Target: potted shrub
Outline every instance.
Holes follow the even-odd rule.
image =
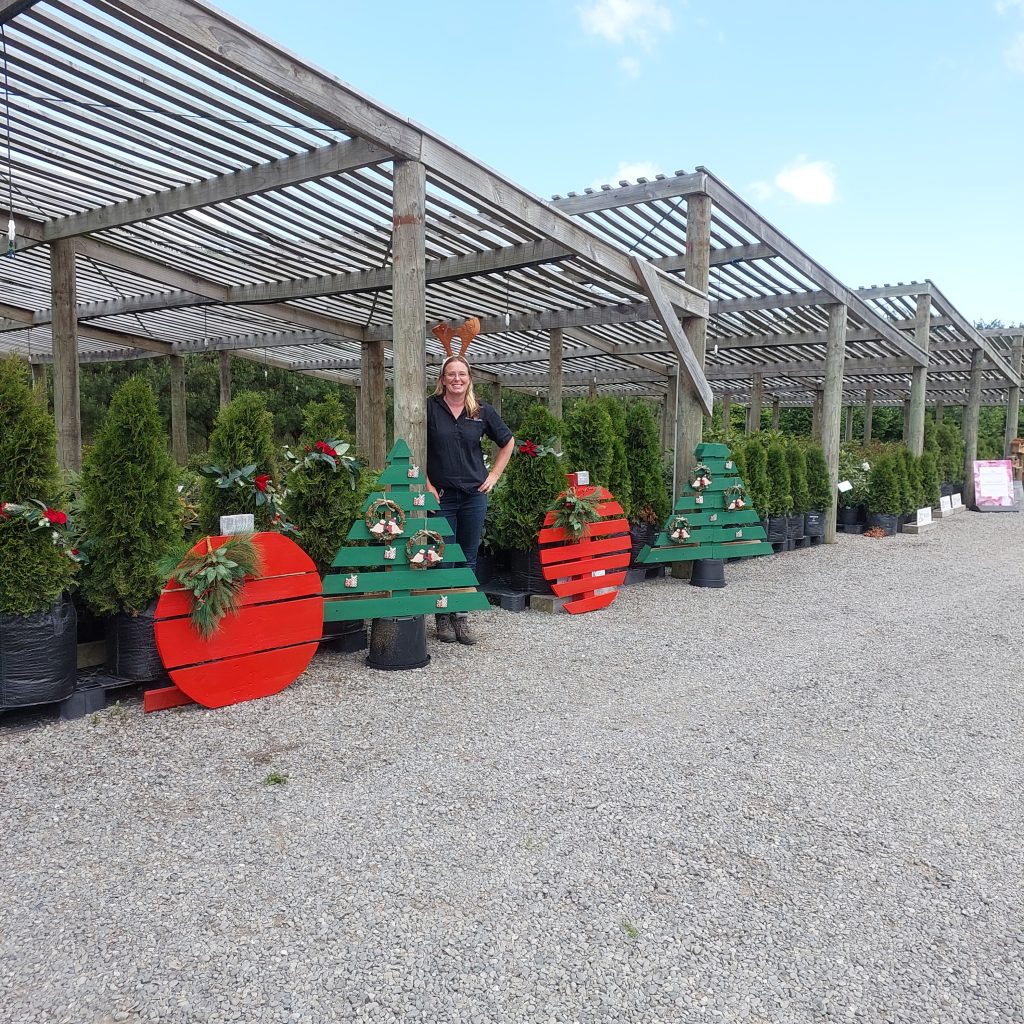
[[[805,535],[812,537],[824,537],[825,517],[831,514],[833,499],[833,492],[830,481],[824,452],[820,444],[812,443],[807,446],[806,453],[807,481],[809,511],[805,515]]]
[[[876,456],[871,466],[867,488],[868,527],[881,529],[888,535],[893,535],[897,532],[898,518],[902,504],[898,470],[895,455],[890,451],[884,451]]]
[[[791,484],[785,442],[780,435],[771,440],[767,447],[766,466],[769,484],[767,510],[768,521],[767,528],[767,538],[769,543],[782,543],[787,540],[788,526],[788,517],[792,510]]]
[[[666,520],[671,506],[664,485],[659,427],[648,405],[642,402],[629,404],[625,414],[625,445],[628,452],[628,467],[630,479],[631,505],[629,516],[632,554],[631,565],[642,548],[655,543],[660,524]]]
[[[154,635],[154,609],[165,580],[157,572],[157,564],[182,543],[181,512],[177,491],[178,471],[169,452],[156,398],[148,381],[133,376],[116,390],[95,442],[84,460],[82,476],[82,523],[90,542],[90,561],[83,575],[82,590],[85,601],[96,614],[107,616],[107,669],[112,675],[134,681],[152,680],[164,674]]]
[[[613,428],[611,418],[597,400],[578,401],[565,419],[562,433],[565,463],[569,472],[584,470],[590,473],[590,485],[609,487],[613,455]]]
[[[538,593],[550,593],[550,587],[541,575],[538,548],[538,536],[550,503],[565,489],[567,482],[565,472],[552,443],[556,441],[559,424],[544,407],[535,404],[527,413],[517,431],[517,448],[507,466],[499,486],[500,493],[494,526],[494,533],[499,544],[510,550],[511,584],[515,590]]]
[[[75,576],[77,551],[70,543],[67,517],[57,502],[62,484],[56,458],[56,430],[44,404],[32,392],[27,365],[15,356],[0,361],[0,520],[0,707],[8,708],[54,702],[69,697],[75,686],[77,675],[76,612],[67,593]]]
[[[200,524],[206,533],[216,535],[220,532],[219,520],[222,515],[253,513],[256,531],[280,528],[281,520],[277,499],[280,476],[277,454],[273,438],[273,421],[262,395],[244,392],[220,410],[210,440],[207,465],[203,467],[204,478],[200,504]]]
[[[611,458],[607,488],[618,502],[626,519],[630,517],[632,501],[632,484],[626,445],[626,412],[621,401],[611,396],[606,396],[598,400],[598,405],[607,412],[612,427],[611,440]]]
[[[804,536],[804,517],[811,509],[807,477],[806,456],[802,441],[789,436],[786,440],[786,459],[790,476],[790,493],[792,500],[791,510],[787,522],[787,539],[793,541],[801,540]]]
[[[902,444],[895,449],[895,463],[897,471],[900,494],[900,513],[898,519],[898,531],[902,532],[903,525],[916,520],[916,513],[919,487],[917,477],[917,470],[915,457]]]
[[[839,492],[839,506],[837,514],[837,523],[842,527],[853,527],[862,521],[866,500],[868,476],[871,464],[866,451],[860,445],[848,444],[840,447],[839,458],[839,481],[847,481],[852,485],[849,490]]]
[[[920,461],[921,494],[919,499],[921,503],[919,507],[937,507],[940,502],[940,485],[937,455],[933,450],[925,449]]]
[[[965,451],[963,438],[960,429],[953,423],[944,421],[936,426],[936,437],[940,475],[941,493],[946,496],[962,492],[962,485],[964,470]]]
[[[767,531],[768,508],[770,504],[770,485],[767,462],[767,449],[761,434],[757,433],[747,438],[746,443],[736,447],[743,452],[743,465],[746,469],[740,473],[746,483],[751,502],[760,516],[760,525]],[[737,467],[742,464],[738,460]],[[739,455],[739,450],[733,454]]]

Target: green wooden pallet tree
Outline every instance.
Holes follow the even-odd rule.
[[[356,520],[345,540],[366,544],[341,548],[332,563],[336,571],[324,577],[325,621],[343,621],[478,610],[490,607],[485,595],[477,590],[478,582],[470,567],[452,567],[466,560],[446,519],[435,514],[440,510],[437,500],[427,491],[424,470],[412,464],[410,449],[404,440],[398,439],[387,458],[386,467],[378,479],[386,490],[373,492],[361,507],[362,518]]]
[[[637,559],[638,563],[647,565],[701,559],[722,559],[771,554],[773,549],[766,541],[766,535],[727,445],[704,443],[695,448],[696,462],[672,513],[653,545],[643,548]]]

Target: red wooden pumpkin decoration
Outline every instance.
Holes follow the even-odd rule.
[[[549,582],[556,596],[573,598],[563,606],[567,612],[574,614],[595,610],[610,605],[617,595],[619,585],[624,581],[630,560],[631,541],[628,523],[619,504],[606,489],[580,485],[576,491],[585,496],[598,492],[601,503],[598,508],[600,520],[590,525],[587,538],[574,543],[564,529],[551,527],[555,513],[549,512],[539,536],[540,559],[543,578]]]
[[[278,533],[260,533],[253,538],[262,560],[262,576],[245,581],[238,614],[224,617],[217,632],[205,641],[190,622],[191,601],[181,586],[172,582],[162,593],[155,612],[155,639],[163,663],[175,687],[147,692],[144,699],[147,712],[192,701],[212,709],[281,692],[305,670],[317,648],[323,628],[323,604],[321,580],[310,557],[290,539]],[[228,538],[211,538],[212,546],[219,547]]]

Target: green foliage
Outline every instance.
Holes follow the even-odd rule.
[[[578,542],[589,536],[591,525],[599,521],[600,517],[599,511],[600,499],[595,489],[584,495],[577,487],[570,487],[548,507],[547,511],[554,513],[551,526],[565,530],[571,542]]]
[[[626,434],[626,411],[621,400],[612,396],[606,396],[598,400],[598,404],[608,413],[612,428],[612,443],[611,462],[607,487],[622,508],[625,516],[629,517],[632,505],[632,485],[625,440]]]
[[[627,407],[625,415],[625,444],[628,455],[631,501],[630,517],[634,522],[653,523],[663,523],[668,514],[670,507],[664,484],[660,435],[657,422],[649,406],[643,402],[634,402]]]
[[[799,514],[804,514],[811,510],[810,497],[808,486],[806,454],[802,441],[791,437],[786,440],[786,458],[790,476],[790,492],[792,500],[792,512]]]
[[[529,551],[534,547],[548,507],[567,484],[565,473],[557,456],[549,454],[533,458],[516,451],[510,460],[494,497],[496,508],[494,519],[495,540],[500,546],[521,551]],[[559,433],[559,424],[543,406],[535,405],[526,414],[517,433],[517,441],[532,440],[539,444]]]
[[[869,510],[877,514],[900,515],[902,510],[901,491],[896,453],[890,450],[885,450],[877,454],[871,464],[866,497],[866,503]]]
[[[935,451],[926,448],[919,461],[921,488],[919,499],[919,508],[939,506],[940,501],[940,484],[937,457]]]
[[[741,474],[746,484],[748,493],[752,504],[762,518],[766,518],[769,514],[768,510],[771,504],[767,457],[767,449],[762,434],[756,433],[747,438],[745,443],[736,445],[744,452],[745,473]]]
[[[268,474],[275,487],[279,481],[279,470],[273,436],[272,418],[262,395],[247,392],[232,400],[218,415],[217,424],[210,439],[209,461],[229,471],[256,464],[256,474]],[[266,530],[270,527],[274,509],[268,504],[257,505],[256,491],[252,488],[219,488],[214,480],[205,478],[202,485],[200,519],[203,529],[210,534],[219,534],[219,520],[222,515],[253,513],[256,531]]]
[[[868,476],[869,470],[864,470],[864,463],[870,465],[877,453],[876,449],[866,449],[858,442],[850,442],[840,446],[839,457],[839,481],[849,481],[852,486],[851,490],[839,493],[840,507],[854,508],[867,503]]]
[[[960,429],[954,423],[944,420],[936,428],[939,468],[942,482],[953,483],[962,482],[964,473],[965,445]]]
[[[298,529],[297,543],[309,554],[321,575],[329,569],[359,511],[361,500],[367,496],[341,465],[334,471],[326,461],[317,461],[310,465],[297,464],[288,477],[288,490],[285,506],[289,519]],[[318,441],[329,439],[346,439],[344,433],[346,421],[345,410],[335,396],[329,396],[322,401],[309,403],[303,412],[304,427],[300,439],[301,445],[312,447]]]
[[[82,591],[89,606],[100,615],[141,612],[158,596],[164,581],[157,575],[156,563],[182,539],[181,510],[176,489],[178,472],[166,446],[166,436],[159,415],[156,399],[148,382],[138,376],[123,383],[114,394],[105,421],[85,459],[82,476],[82,524],[89,541],[90,561],[83,574]]]
[[[900,493],[901,514],[908,515],[916,511],[918,486],[915,459],[904,446],[900,445],[895,450],[895,461],[897,470]]]
[[[607,412],[598,401],[587,400],[576,403],[564,422],[563,438],[564,442],[564,456],[570,472],[589,470],[591,484],[608,487],[611,472],[613,455],[613,429],[611,420]]]
[[[56,456],[56,433],[54,424],[44,405],[32,392],[28,366],[16,356],[0,360],[0,503],[25,503],[33,499],[58,504],[60,477]],[[0,517],[0,613],[28,616],[51,607],[72,582],[76,566],[53,541],[49,530],[34,528],[22,517]]]
[[[767,449],[766,469],[769,483],[767,508],[763,514],[773,517],[785,516],[793,511],[793,501],[785,438],[776,435],[769,443]]]
[[[828,513],[833,505],[833,491],[830,482],[827,464],[824,452],[820,444],[811,441],[806,448],[806,460],[808,497],[810,510]]]

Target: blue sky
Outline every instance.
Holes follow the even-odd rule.
[[[1024,323],[1024,0],[864,0],[857,2],[722,0],[384,0],[219,0],[219,7],[407,117],[416,120],[543,197],[704,164],[799,245],[851,287],[931,278],[968,318]]]

